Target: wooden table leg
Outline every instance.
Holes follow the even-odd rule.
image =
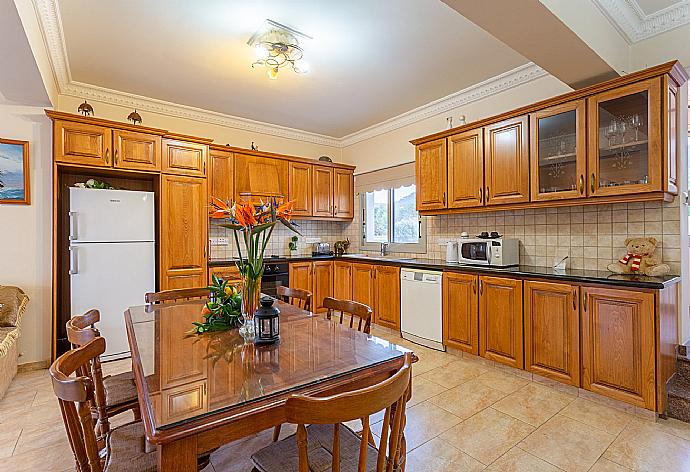
[[[197,440],[196,436],[191,436],[166,444],[159,444],[157,447],[158,472],[195,472],[197,469]]]

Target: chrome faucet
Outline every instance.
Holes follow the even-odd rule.
[[[382,256],[386,256],[388,247],[388,243],[381,243],[380,251],[380,255]]]

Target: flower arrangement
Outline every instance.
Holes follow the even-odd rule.
[[[191,331],[195,334],[201,334],[207,332],[221,331],[229,329],[236,326],[242,317],[241,307],[242,303],[242,298],[235,285],[220,279],[213,273],[212,280],[212,284],[208,286],[210,293],[210,301],[205,304],[201,313],[204,318],[204,322],[193,322],[195,328]]]
[[[259,304],[261,278],[264,271],[264,252],[271,237],[276,224],[281,223],[299,235],[298,225],[291,221],[294,201],[279,204],[278,199],[274,198],[265,203],[238,202],[232,203],[224,201],[212,196],[212,208],[210,212],[210,217],[216,219],[229,219],[228,223],[219,225],[232,230],[239,257],[238,268],[243,279],[242,300],[242,314],[245,321],[242,330],[249,338],[254,336],[253,316]],[[240,237],[244,243],[240,245]]]

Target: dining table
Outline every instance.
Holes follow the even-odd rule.
[[[130,307],[124,314],[140,408],[147,441],[155,446],[159,471],[196,471],[198,457],[206,456],[225,444],[285,423],[285,401],[292,395],[326,396],[371,386],[388,378],[401,368],[408,349],[327,318],[324,314],[315,314],[281,301],[274,303],[280,311],[280,340],[271,344],[259,344],[243,338],[237,328],[194,335],[193,322],[202,320],[201,312],[206,299]],[[396,470],[404,470],[405,446],[403,435],[399,457],[393,458]]]

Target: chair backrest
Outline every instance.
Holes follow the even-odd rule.
[[[297,438],[299,457],[299,472],[308,472],[308,440],[305,424],[334,424],[332,471],[339,471],[340,457],[340,432],[341,423],[361,418],[363,426],[359,455],[359,471],[364,471],[366,465],[370,431],[369,424],[369,416],[377,412],[385,409],[384,417],[377,460],[377,472],[397,470],[400,464],[396,462],[400,453],[405,453],[404,448],[400,449],[401,439],[405,425],[405,407],[410,393],[412,356],[407,352],[402,368],[391,377],[373,386],[328,397],[312,397],[297,395],[289,397],[286,402],[286,421],[298,425]]]
[[[277,287],[277,294],[284,302],[292,304],[306,311],[311,311],[312,301],[312,294],[310,291],[301,289],[287,287],[282,285]]]
[[[95,385],[100,379],[102,385],[102,375],[92,371],[93,377],[83,376],[78,373],[84,369],[92,369],[94,363],[98,364],[99,356],[105,352],[105,340],[101,337],[97,337],[85,345],[67,352],[61,356],[51,365],[49,372],[52,379],[53,390],[58,399],[68,437],[79,471],[101,472],[103,468],[99,454],[99,450],[91,412],[91,406],[95,399],[96,392]]]
[[[169,302],[175,302],[196,299],[208,298],[210,294],[208,287],[199,287],[197,288],[175,289],[156,292],[150,292],[145,294],[145,299],[146,303],[153,304]]]
[[[323,301],[323,307],[327,309],[327,318],[332,320],[333,312],[340,312],[339,323],[342,324],[344,319],[344,313],[350,315],[349,328],[355,328],[354,319],[356,316],[359,320],[356,329],[364,332],[370,334],[371,325],[372,309],[367,305],[357,302],[349,300],[341,300],[330,297],[326,297]]]
[[[76,347],[80,347],[86,344],[100,335],[99,331],[94,324],[100,321],[100,311],[93,309],[82,315],[77,315],[68,320],[66,324],[67,337],[70,343]]]

